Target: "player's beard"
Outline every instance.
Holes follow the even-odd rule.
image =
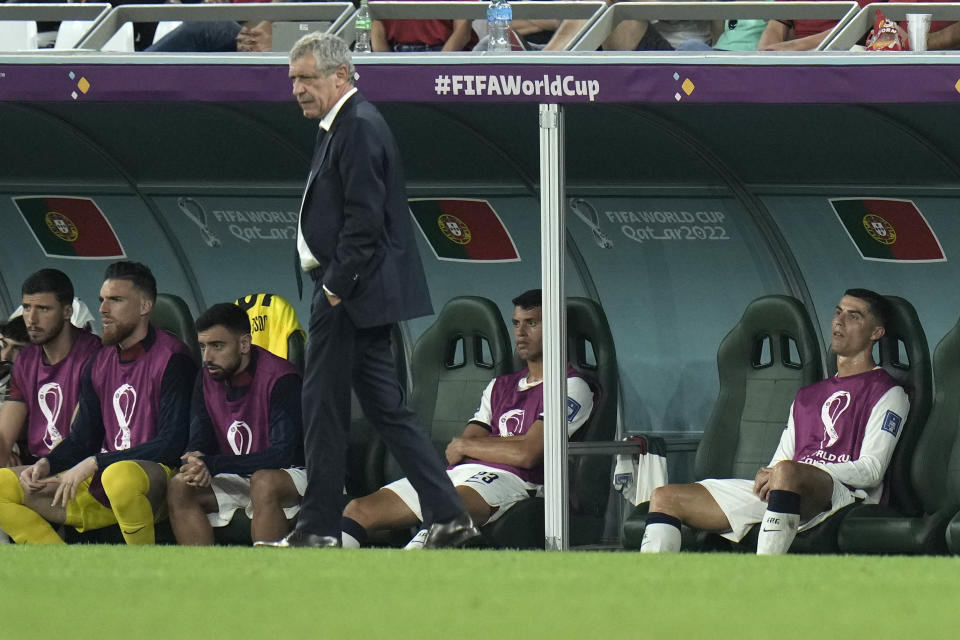
[[[231,379],[239,368],[241,363],[240,359],[238,357],[237,361],[228,367],[215,367],[212,371],[206,363],[204,365],[211,377],[218,382]]]
[[[112,322],[103,326],[102,344],[106,346],[117,345],[125,340],[137,329],[137,322],[127,323],[121,323],[114,319]]]
[[[62,320],[59,326],[48,332],[37,334],[32,333],[28,331],[28,336],[31,343],[42,346],[57,338],[69,323],[65,320]]]

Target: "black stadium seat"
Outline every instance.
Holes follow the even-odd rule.
[[[509,373],[513,368],[511,340],[499,308],[490,299],[474,296],[452,298],[438,314],[433,324],[421,335],[414,348],[411,358],[412,391],[410,404],[441,455],[452,438],[460,435],[476,409],[483,391],[492,378]],[[388,456],[386,471],[387,481],[403,475],[392,456]]]
[[[492,378],[510,372],[513,368],[510,336],[497,305],[487,298],[474,296],[452,298],[441,310],[431,326],[421,335],[412,352],[410,371],[412,390],[410,404],[442,460],[448,441],[460,435],[475,411],[483,391]],[[351,427],[347,486],[348,494],[357,497],[371,493],[387,482],[400,478],[405,474],[369,423],[355,415]],[[382,532],[371,538],[374,545],[403,545],[410,539],[407,532]]]
[[[913,489],[911,478],[911,461],[931,409],[933,394],[933,377],[928,342],[916,311],[911,303],[901,297],[887,296],[894,310],[893,327],[887,327],[886,335],[879,341],[879,364],[903,385],[910,398],[910,410],[887,474],[890,505],[905,514],[918,515],[923,510],[920,501]],[[830,362],[836,360],[831,353]]]
[[[603,308],[592,299],[573,297],[567,300],[567,344],[568,360],[583,376],[594,392],[594,408],[589,419],[572,438],[573,442],[611,441],[616,437],[619,402],[619,376],[615,345]],[[577,545],[595,543],[603,531],[610,490],[610,460],[603,456],[568,456],[568,476],[570,527],[570,544]],[[514,548],[542,548],[544,544],[544,499],[534,498],[518,503],[495,522],[483,528],[484,538],[493,545]]]
[[[694,472],[696,478],[753,478],[760,467],[767,464],[775,451],[788,417],[790,406],[798,390],[823,378],[821,347],[809,315],[800,301],[788,296],[774,295],[758,298],[749,304],[738,323],[721,342],[717,356],[720,390],[696,453]],[[635,508],[624,524],[624,546],[639,549],[645,527],[648,502]],[[710,543],[710,538],[701,534],[695,541],[684,526],[684,548],[695,548]]]
[[[927,339],[914,307],[905,299],[894,296],[886,296],[893,308],[893,317],[876,348],[876,362],[902,384],[910,397],[911,408],[886,475],[887,491],[883,500],[901,513],[918,515],[920,507],[910,482],[910,461],[930,410],[932,387],[932,377]],[[839,532],[845,524],[845,519],[860,507],[851,505],[832,516],[815,528],[798,534],[791,548],[793,553],[832,553],[840,550]],[[754,551],[759,527],[754,526],[741,543],[742,548]],[[832,374],[836,372],[836,355],[828,351],[828,369]]]
[[[909,482],[920,505],[920,514],[890,505],[866,505],[854,508],[844,519],[839,532],[840,551],[855,553],[944,553],[947,549],[945,534],[947,523],[960,509],[960,447],[957,436],[960,429],[960,370],[960,321],[942,338],[935,351],[933,361],[933,377],[936,384],[936,392],[929,415],[920,433],[915,433],[915,447],[910,458]],[[912,407],[902,438],[907,435],[907,428],[918,431]]]
[[[199,364],[201,360],[198,341],[193,317],[185,301],[177,295],[164,293],[158,293],[151,317],[151,322],[156,328],[165,330],[180,339],[188,348],[192,357]]]

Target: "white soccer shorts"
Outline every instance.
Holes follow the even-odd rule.
[[[487,504],[497,509],[486,523],[494,522],[516,503],[540,492],[542,485],[526,482],[514,473],[481,464],[463,464],[446,471],[455,487],[466,486],[476,491]],[[418,495],[408,480],[404,477],[383,487],[397,494],[422,523],[423,520]]]
[[[743,479],[707,479],[697,482],[707,489],[726,516],[731,526],[731,531],[719,532],[726,539],[738,542],[745,536],[751,526],[762,521],[767,508],[767,503],[759,499],[753,492],[754,481]],[[799,531],[811,529],[839,510],[856,501],[859,497],[833,477],[833,491],[830,509],[820,513],[800,524]]]
[[[213,527],[222,527],[227,525],[233,517],[236,510],[243,508],[248,518],[253,518],[253,510],[250,497],[250,491],[251,477],[234,474],[218,474],[212,478],[211,483],[218,505],[218,511],[207,514],[209,521]],[[302,468],[282,468],[292,479],[298,493],[302,497],[306,489],[307,481],[306,470]],[[296,516],[300,509],[298,504],[284,509],[285,516],[288,520]]]

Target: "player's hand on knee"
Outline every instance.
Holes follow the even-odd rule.
[[[20,477],[21,483],[25,490],[30,493],[34,493],[43,489],[49,483],[45,480],[49,474],[49,464],[46,458],[42,458],[34,464],[28,467],[21,472]]]
[[[449,465],[457,464],[462,461],[465,456],[463,449],[463,444],[461,438],[455,437],[448,445],[445,451],[445,456]]]
[[[98,468],[95,457],[90,456],[62,474],[59,478],[59,483],[52,502],[52,506],[56,507],[58,506],[66,508],[67,504],[76,498],[78,486],[88,478],[92,477]]]
[[[757,473],[754,484],[754,492],[756,496],[762,500],[766,500],[767,494],[769,491],[769,481],[772,469],[763,466]]]

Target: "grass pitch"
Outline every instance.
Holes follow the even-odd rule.
[[[649,556],[636,553],[570,552],[331,550],[93,546],[58,548],[0,546],[0,635],[1,639],[210,638],[539,638],[808,638],[956,638],[960,633],[960,558],[801,556],[766,557],[732,554],[689,554]]]

